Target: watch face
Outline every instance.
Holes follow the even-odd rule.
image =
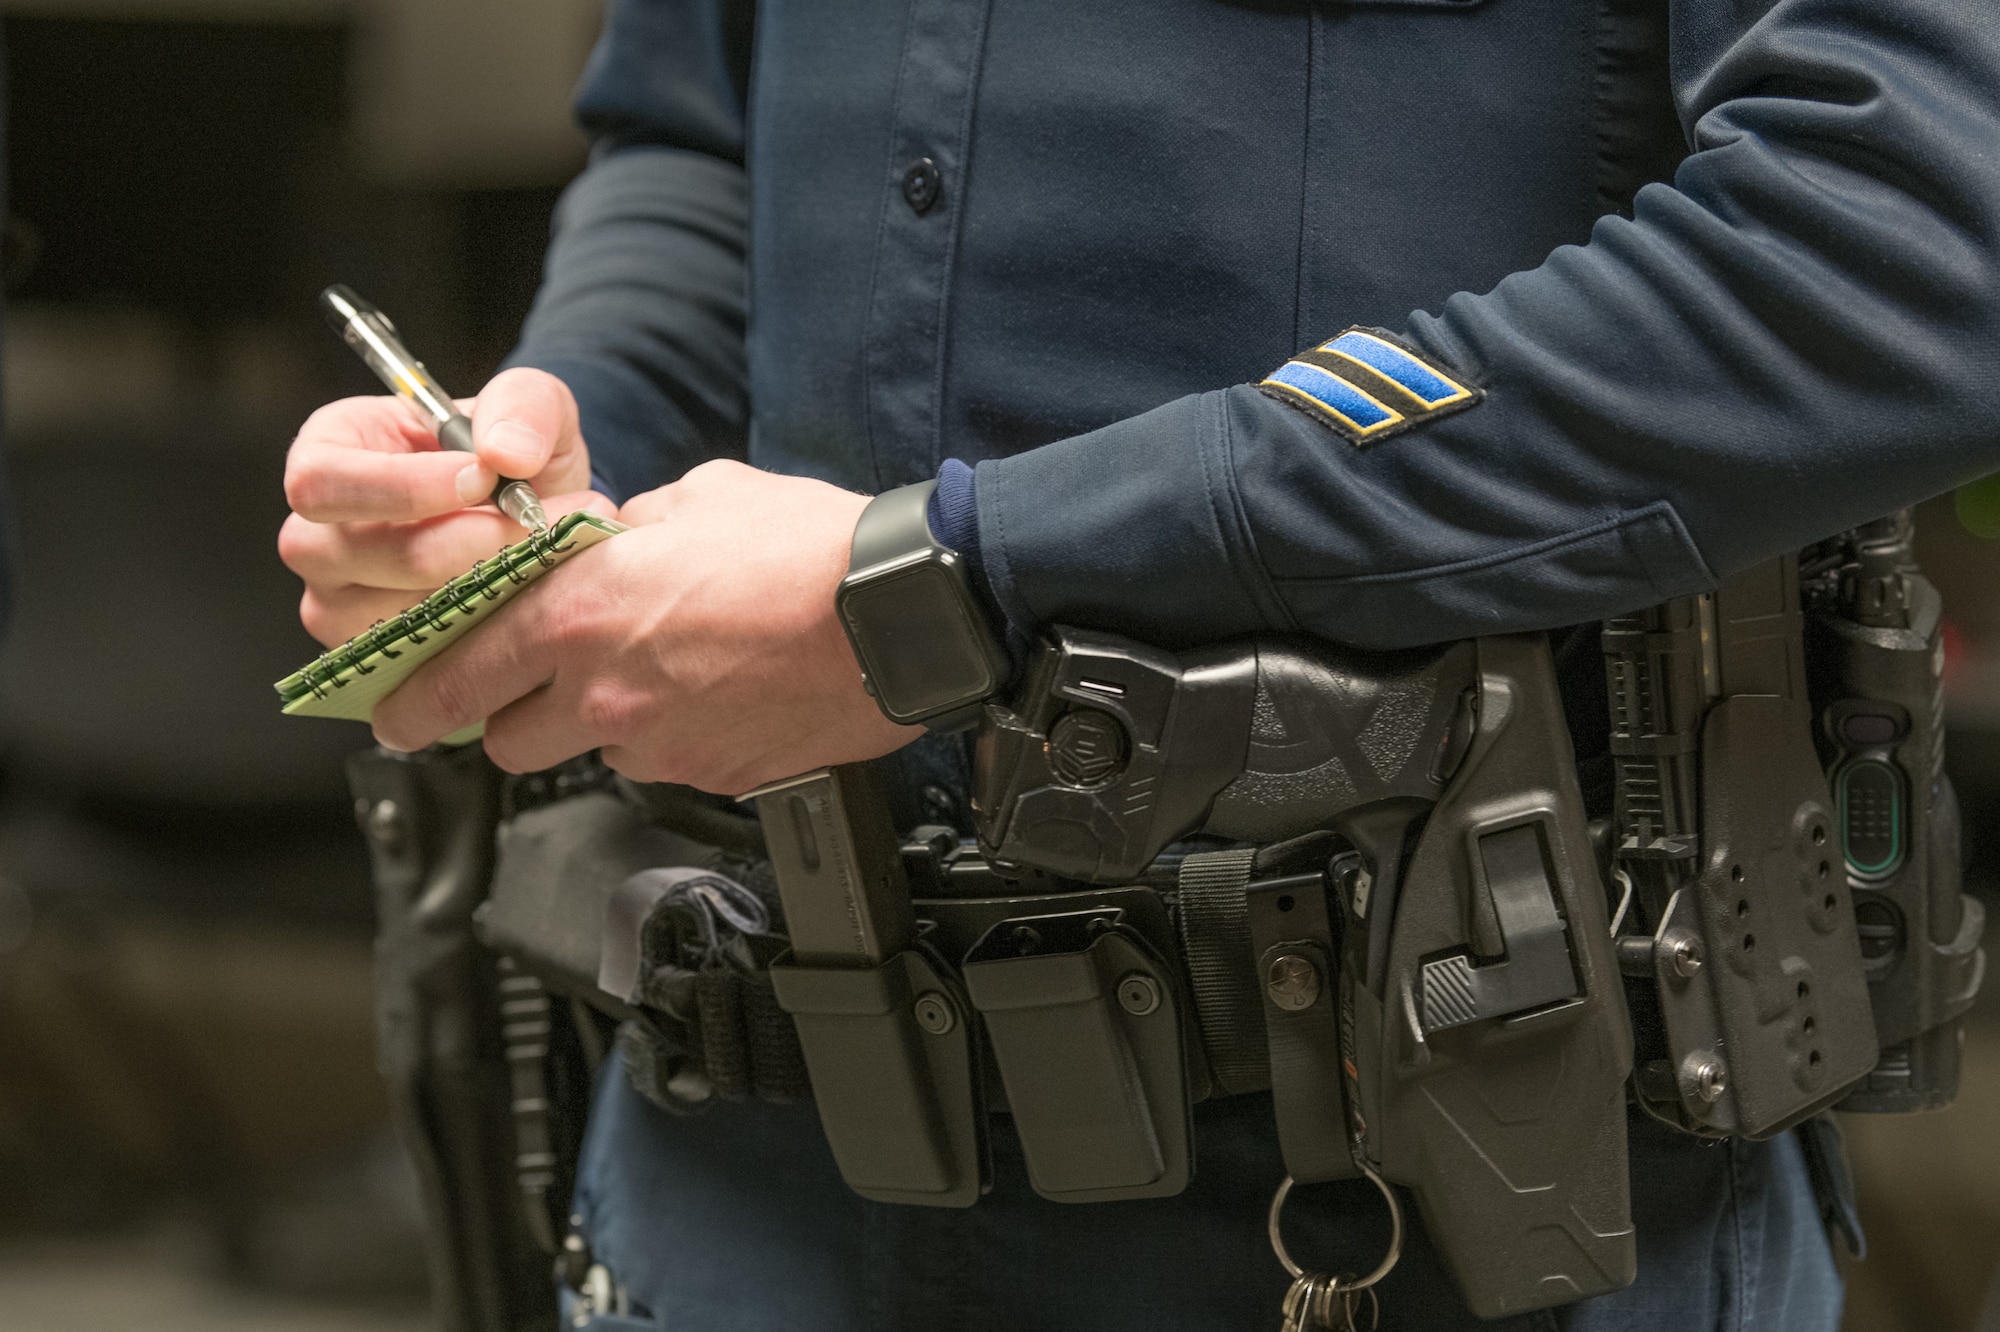
[[[973,619],[967,592],[954,571],[929,559],[843,588],[838,605],[873,691],[886,713],[898,721],[914,721],[978,701],[996,690],[1000,682],[985,647],[989,632]]]

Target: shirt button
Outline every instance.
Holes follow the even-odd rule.
[[[941,192],[941,175],[933,160],[925,156],[908,168],[903,177],[902,190],[907,203],[919,216],[927,213],[936,203]]]

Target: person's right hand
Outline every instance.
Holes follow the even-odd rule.
[[[487,500],[499,475],[530,481],[551,519],[585,508],[613,517],[617,506],[589,489],[590,467],[573,396],[565,384],[543,371],[514,368],[495,377],[472,403],[460,405],[471,416],[476,456],[441,450],[427,422],[394,396],[350,398],[323,406],[306,421],[289,452],[284,489],[292,511],[279,534],[279,557],[307,583],[300,614],[307,631],[329,647],[413,605],[435,589],[526,534]]]

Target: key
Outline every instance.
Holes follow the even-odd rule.
[[[1282,1305],[1282,1319],[1280,1332],[1309,1332],[1312,1327],[1310,1309],[1316,1289],[1322,1278],[1310,1273],[1302,1273],[1294,1281],[1288,1290]]]
[[[1371,1315],[1366,1332],[1376,1332],[1379,1327],[1379,1302],[1373,1287],[1356,1289],[1340,1289],[1337,1295],[1339,1314],[1337,1322],[1329,1313],[1322,1315],[1324,1326],[1337,1332],[1364,1332],[1356,1314],[1364,1299]]]

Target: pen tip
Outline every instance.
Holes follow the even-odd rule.
[[[503,487],[500,499],[503,510],[518,523],[539,535],[545,535],[550,529],[550,522],[534,491],[524,483],[514,482]]]

